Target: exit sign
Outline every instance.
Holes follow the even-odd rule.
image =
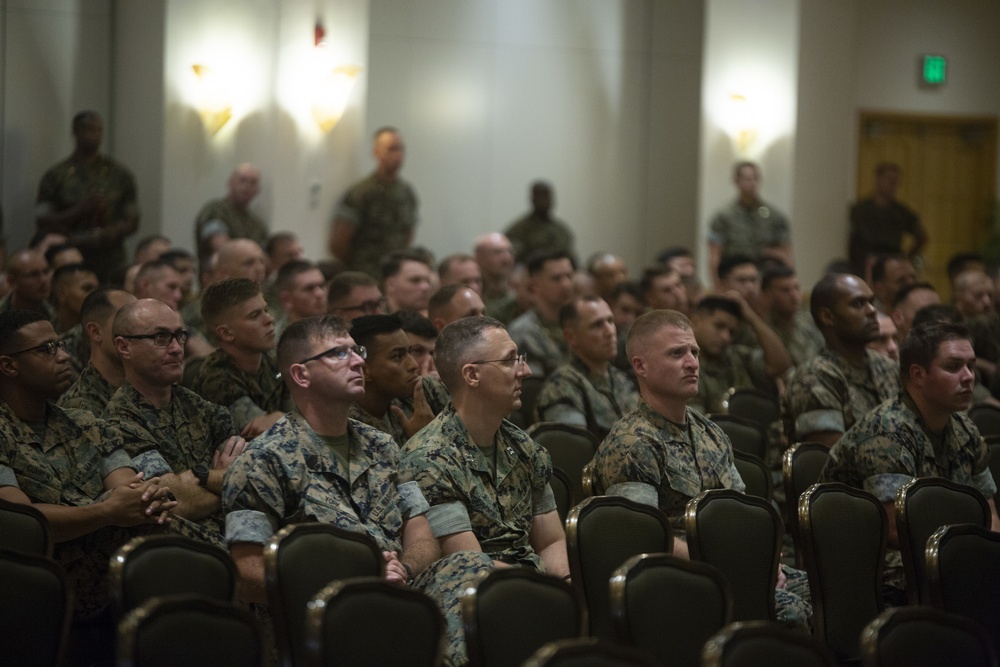
[[[939,86],[945,83],[947,71],[947,61],[945,57],[940,55],[924,55],[921,57],[922,67],[922,82],[928,86]]]

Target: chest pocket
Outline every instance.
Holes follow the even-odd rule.
[[[17,452],[12,466],[15,471],[18,483],[22,491],[34,501],[56,504],[60,503],[62,485],[57,477],[57,471],[44,460],[41,453],[34,451],[26,452],[22,449]]]
[[[694,468],[688,469],[684,469],[668,466],[666,472],[669,484],[672,490],[682,495],[692,498],[700,493],[702,489],[701,478],[698,470]]]

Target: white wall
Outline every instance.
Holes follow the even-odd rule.
[[[94,109],[104,116],[107,123],[111,105],[110,78],[111,47],[110,8],[108,0],[6,0],[4,17],[3,72],[3,136],[2,201],[8,248],[17,249],[26,246],[35,230],[34,202],[38,183],[46,169],[69,155],[73,148],[70,126],[73,114],[84,109]],[[116,152],[109,132],[105,133],[105,147],[113,156]]]
[[[578,254],[584,259],[599,248],[622,254],[635,268],[642,265],[665,239],[667,226],[687,222],[663,213],[672,202],[651,188],[672,180],[669,168],[652,175],[648,167],[663,168],[660,152],[696,132],[697,118],[688,105],[652,91],[654,80],[692,86],[690,72],[697,69],[697,36],[675,46],[653,47],[653,35],[672,34],[664,7],[690,3],[583,0],[492,0],[472,3],[459,0],[438,0],[416,3],[405,0],[373,0],[371,7],[371,70],[366,129],[388,124],[399,126],[408,142],[408,156],[403,175],[415,185],[421,204],[417,241],[442,255],[471,248],[478,234],[504,228],[527,210],[528,183],[540,177],[552,181],[556,194],[556,215],[569,223],[576,233]],[[687,9],[680,13],[688,30],[700,31],[700,12]],[[692,156],[674,156],[673,173],[690,172]],[[688,200],[676,204],[681,212],[693,211],[691,194],[665,191]],[[669,71],[671,58],[679,61],[676,71]]]

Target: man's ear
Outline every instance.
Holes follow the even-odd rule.
[[[472,387],[478,387],[480,380],[480,371],[477,365],[472,363],[463,365],[461,370],[462,376],[467,386]]]
[[[309,388],[311,381],[309,371],[307,366],[303,364],[292,364],[288,370],[288,375],[294,384],[305,389]]]
[[[235,336],[232,333],[227,324],[222,323],[217,325],[214,329],[215,334],[220,341],[231,343],[235,340]]]
[[[115,337],[114,341],[116,349],[119,355],[122,359],[126,359],[130,358],[129,346],[127,340],[120,336]]]
[[[8,377],[16,377],[18,373],[16,363],[13,357],[7,356],[0,356],[0,373]]]
[[[834,323],[834,317],[832,311],[829,307],[821,307],[818,311],[818,317],[820,324],[826,327],[832,327]]]
[[[104,333],[102,330],[100,325],[96,322],[90,321],[85,324],[84,328],[88,336],[92,343],[100,344],[102,342]]]
[[[913,362],[910,366],[907,372],[911,384],[912,384],[916,387],[922,387],[926,380],[928,371],[919,364]]]
[[[634,371],[637,376],[645,377],[646,373],[645,364],[644,360],[639,356],[633,356],[630,361]]]

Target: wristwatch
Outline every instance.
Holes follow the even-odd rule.
[[[198,480],[199,485],[203,487],[207,487],[209,476],[209,470],[204,466],[199,464],[193,467],[192,470],[193,473]]]

